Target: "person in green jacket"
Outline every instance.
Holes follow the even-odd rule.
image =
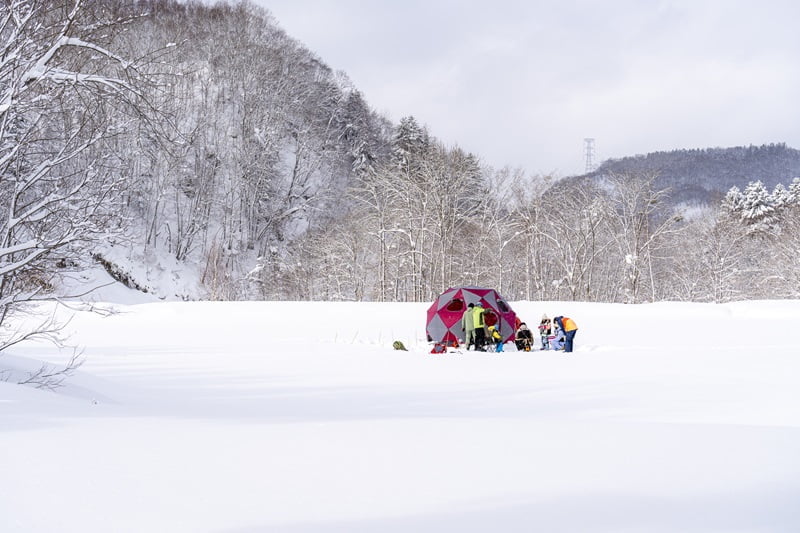
[[[484,317],[485,309],[479,304],[474,306],[472,313],[474,326],[475,344],[475,349],[478,351],[485,351],[484,346],[486,342],[486,327]]]
[[[475,330],[473,314],[474,304],[470,303],[467,308],[467,310],[463,313],[461,321],[462,325],[462,330],[465,334],[465,342],[466,350],[469,350],[470,345],[474,345],[475,338],[474,334]]]

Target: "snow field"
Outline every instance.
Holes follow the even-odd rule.
[[[430,354],[424,336],[425,304],[298,302],[163,302],[140,304],[96,304],[113,314],[75,313],[68,327],[72,342],[84,348],[85,364],[56,394],[0,382],[0,473],[0,531],[328,532],[333,531],[796,531],[800,525],[796,502],[800,496],[800,396],[798,362],[800,302],[746,302],[724,305],[663,303],[637,306],[546,302],[511,302],[523,319],[535,325],[542,313],[571,315],[579,325],[575,353],[530,352]],[[67,360],[72,351],[30,341],[2,358],[4,367],[19,370]],[[393,351],[393,340],[403,340],[410,352]]]

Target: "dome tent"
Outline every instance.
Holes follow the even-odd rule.
[[[503,336],[504,342],[514,339],[517,318],[515,313],[498,292],[493,289],[477,287],[457,287],[448,289],[438,296],[428,310],[427,315],[426,331],[429,342],[448,343],[457,340],[463,344],[465,335],[461,328],[461,319],[469,303],[479,304],[486,310],[485,321],[487,326],[495,325]]]

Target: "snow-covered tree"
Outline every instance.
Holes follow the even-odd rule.
[[[417,162],[424,157],[430,146],[430,136],[425,127],[420,126],[413,116],[402,117],[392,139],[392,158],[395,165],[401,169],[408,173],[413,171],[416,167]]]
[[[102,36],[113,30],[113,20],[81,19],[83,1],[13,0],[0,5],[0,213],[0,327],[5,326],[5,320],[23,304],[40,298],[53,287],[53,279],[58,265],[69,264],[72,254],[80,253],[80,246],[99,238],[108,231],[108,221],[116,215],[113,205],[123,185],[123,178],[116,170],[115,155],[106,148],[118,136],[122,135],[136,111],[131,104],[138,96],[136,74],[129,62],[92,39],[93,35]],[[49,325],[36,331],[10,331],[4,328],[0,337],[0,349],[31,335],[53,330]]]
[[[750,182],[742,194],[742,201],[739,211],[741,221],[750,227],[766,229],[771,224],[775,221],[776,208],[775,201],[761,181]]]
[[[783,184],[779,183],[775,186],[771,196],[771,202],[776,211],[779,211],[791,204],[791,196],[789,191],[785,188]]]
[[[800,177],[795,177],[789,186],[788,191],[788,201],[789,205],[794,206],[800,206]]]
[[[722,209],[733,216],[738,217],[738,214],[742,207],[743,197],[741,190],[736,186],[734,186],[729,189],[724,198],[721,205]]]

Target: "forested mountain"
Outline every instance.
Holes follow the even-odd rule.
[[[676,204],[717,204],[732,186],[743,189],[751,182],[759,181],[770,190],[780,183],[787,184],[800,175],[800,151],[780,143],[758,146],[680,150],[658,152],[605,161],[593,172],[582,177],[592,179],[611,174],[629,175],[655,174],[656,178],[654,184],[657,188],[668,189],[671,201]]]
[[[636,302],[669,299],[711,301],[800,295],[800,280],[793,264],[800,250],[800,183],[790,183],[798,167],[796,151],[781,145],[724,150],[680,151],[606,162],[594,175],[564,180],[483,166],[478,156],[441,142],[411,115],[393,123],[374,111],[344,73],[332,71],[323,60],[284,32],[268,12],[246,1],[214,4],[168,0],[9,0],[0,7],[0,290],[0,320],[26,302],[59,295],[63,279],[97,262],[128,284],[165,298],[429,301],[446,287],[464,284],[496,287],[507,299]],[[707,217],[690,220],[674,215],[674,200],[711,202]],[[741,185],[720,201],[730,186]],[[0,346],[15,342],[14,332]]]
[[[141,154],[129,159],[136,184],[128,189],[127,203],[135,219],[142,222],[134,239],[135,260],[147,261],[147,255],[158,256],[165,248],[177,261],[201,266],[201,280],[214,297],[236,297],[243,288],[231,286],[230,279],[243,280],[262,258],[285,252],[286,246],[304,233],[325,226],[345,212],[346,202],[341,201],[354,173],[368,171],[376,161],[388,158],[391,124],[371,110],[343,73],[334,72],[303,45],[285,34],[266,12],[246,2],[209,7],[200,3],[151,0],[135,4],[144,15],[114,40],[117,46],[135,57],[154,57],[143,69],[153,84],[149,94],[158,112],[152,120],[163,125],[156,142],[147,134],[136,137]]]

